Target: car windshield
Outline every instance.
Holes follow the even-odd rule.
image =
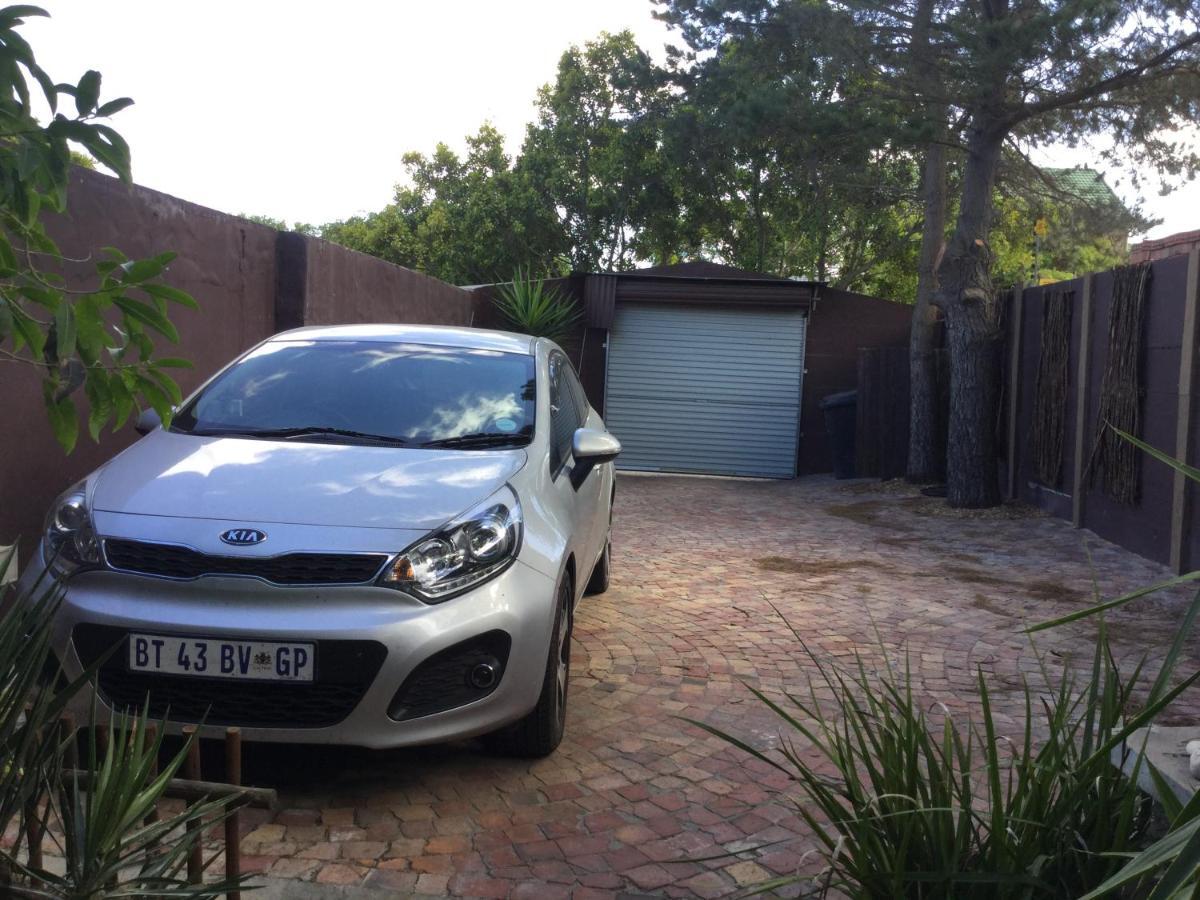
[[[176,431],[200,434],[236,434],[281,439],[305,439],[478,449],[528,443],[533,434],[535,411],[535,359],[527,354],[385,342],[296,340],[270,342],[253,351],[211,383],[176,415],[171,428]]]

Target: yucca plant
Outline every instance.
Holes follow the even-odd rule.
[[[858,898],[1077,898],[1108,880],[1142,841],[1149,810],[1143,794],[1110,760],[1114,750],[1131,756],[1135,773],[1143,763],[1141,749],[1124,746],[1131,733],[1152,720],[1200,674],[1170,686],[1186,633],[1200,610],[1200,598],[1196,599],[1142,706],[1133,699],[1144,665],[1122,676],[1110,651],[1105,627],[1101,625],[1089,671],[1052,678],[1043,666],[1044,690],[1022,683],[1025,725],[1014,741],[998,730],[984,673],[977,674],[982,713],[977,721],[958,721],[942,707],[940,724],[931,721],[926,701],[914,692],[908,664],[873,674],[861,660],[849,670],[823,661],[795,637],[817,672],[804,696],[787,693],[780,700],[752,687],[755,697],[777,716],[783,731],[780,754],[761,751],[735,736],[697,720],[691,722],[788,775],[798,790],[797,810],[823,846],[824,870],[816,882],[819,893],[834,892]],[[768,892],[813,876],[786,876],[758,886],[757,892]],[[833,695],[832,714],[818,698],[821,693]]]
[[[579,326],[581,317],[574,301],[556,288],[546,286],[544,279],[534,278],[529,270],[518,270],[514,275],[511,282],[497,287],[495,305],[511,328],[519,332],[547,338],[560,343],[573,335]]]
[[[52,623],[61,598],[54,583],[41,582],[20,596],[9,585],[0,589],[0,765],[0,833],[16,821],[22,836],[34,831],[46,852],[64,859],[63,873],[31,865],[27,838],[0,852],[0,896],[76,900],[116,897],[214,897],[239,885],[227,882],[193,885],[186,883],[187,855],[204,830],[187,830],[188,823],[218,821],[231,811],[228,801],[205,801],[159,821],[148,818],[187,756],[188,743],[154,776],[166,722],[151,730],[148,710],[116,717],[105,728],[108,737],[100,751],[95,728],[87,729],[86,751],[80,769],[66,768],[79,734],[64,732],[59,720],[72,699],[91,689],[94,667],[72,682],[64,682],[49,648]],[[0,560],[0,575],[7,569],[10,557]]]

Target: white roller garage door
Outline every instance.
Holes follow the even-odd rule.
[[[795,475],[805,338],[806,315],[796,310],[771,308],[734,309],[670,304],[618,303],[609,337],[605,408],[606,424],[624,445],[617,467],[635,470],[741,475],[788,478]]]

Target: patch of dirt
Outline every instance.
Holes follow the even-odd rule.
[[[1078,603],[1088,598],[1086,592],[1049,579],[1042,579],[1022,585],[1032,599],[1047,602]]]
[[[880,513],[894,505],[886,501],[864,501],[850,504],[834,504],[824,507],[824,511],[831,515],[861,524],[885,528],[897,532],[911,532],[915,530],[913,526],[892,521],[881,521]]]
[[[760,568],[770,571],[794,574],[813,575],[824,575],[833,574],[870,565],[861,561],[847,560],[810,559],[806,560],[777,556],[770,556],[754,560]]]
[[[842,486],[838,489],[846,493],[859,494],[877,493],[915,496],[919,495],[920,486],[911,484],[902,479],[897,478],[883,481],[862,481]]]
[[[984,610],[993,614],[1013,619],[1022,619],[1026,611],[1022,605],[1011,600],[1006,602],[977,592],[970,604],[973,608]]]
[[[980,585],[1010,587],[1020,587],[1019,583],[978,569],[952,563],[948,563],[930,571],[930,575],[943,575],[952,577],[964,582]]]
[[[918,485],[911,485],[903,479],[893,479],[889,481],[859,481],[855,484],[842,486],[839,490],[854,494],[878,494],[897,499],[904,505],[906,510],[921,516],[935,516],[939,518],[966,518],[976,520],[1012,520],[1016,518],[1042,518],[1049,514],[1029,504],[1016,500],[986,509],[957,509],[947,505],[942,497],[925,497]],[[826,508],[829,514],[865,524],[878,524],[877,512],[890,505],[883,499],[846,504],[835,504]],[[888,522],[888,528],[913,529]],[[874,505],[874,510],[861,508]]]
[[[917,496],[902,500],[908,510],[919,515],[942,518],[973,520],[1016,520],[1034,517],[1043,517],[1047,515],[1044,511],[1018,501],[1009,502],[996,507],[981,509],[972,509],[952,508],[941,499],[922,496]]]
[[[941,555],[964,562],[975,565],[987,565],[979,557],[969,553],[953,551],[944,551]]]

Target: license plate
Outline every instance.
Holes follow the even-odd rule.
[[[315,661],[315,646],[310,643],[293,643],[215,639],[130,633],[128,643],[128,665],[130,670],[156,672],[165,674],[246,680],[309,682],[314,681]]]

